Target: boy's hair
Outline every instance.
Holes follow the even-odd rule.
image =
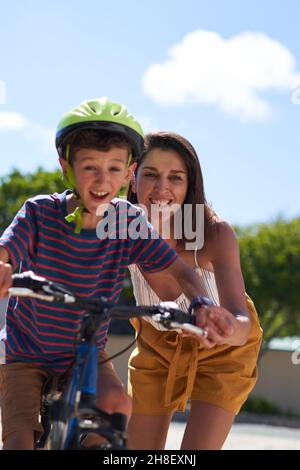
[[[120,133],[112,131],[104,130],[98,130],[88,129],[80,131],[71,134],[64,144],[64,151],[67,145],[70,145],[69,161],[71,165],[73,164],[77,151],[83,148],[92,149],[100,151],[108,151],[114,146],[120,148],[124,148],[128,150],[128,158],[132,151],[132,147],[129,141]],[[65,150],[63,153],[63,158],[65,158]]]

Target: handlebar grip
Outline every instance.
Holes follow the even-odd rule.
[[[188,310],[189,313],[193,313],[193,312],[196,308],[200,308],[204,306],[213,306],[214,304],[212,300],[207,297],[199,295],[192,300]]]
[[[174,318],[176,322],[184,324],[182,323],[184,323],[192,325],[196,325],[196,316],[192,314],[186,313],[181,311],[175,310],[174,313]]]
[[[190,313],[187,313],[183,311],[178,309],[178,305],[173,301],[164,301],[159,304],[159,308],[162,308],[164,311],[169,312],[173,320],[177,322],[182,324],[185,323],[193,325],[197,324],[196,323],[196,317]]]
[[[13,283],[13,287],[18,288],[26,288],[32,290],[37,290],[42,287],[52,282],[50,281],[49,281],[42,277],[38,276],[37,276],[31,271],[26,271],[26,272],[19,274],[14,274],[12,277]]]

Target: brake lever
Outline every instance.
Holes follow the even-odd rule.
[[[36,275],[31,271],[27,271],[20,274],[14,274],[12,277],[14,286],[9,289],[9,295],[36,298],[51,302],[56,301],[64,303],[74,303],[76,300],[74,296],[63,286],[59,284]]]
[[[165,302],[161,302],[157,307],[158,313],[152,316],[153,319],[161,324],[168,329],[180,329],[185,332],[200,335],[206,338],[208,334],[206,330],[200,327],[196,326],[196,317],[192,315],[179,310],[177,304],[171,301],[167,301]]]
[[[13,288],[22,288],[31,290],[34,292],[40,292],[38,291],[44,287],[44,286],[52,284],[52,282],[40,276],[35,275],[32,271],[26,271],[26,272],[18,274],[14,274],[12,277],[13,281]]]

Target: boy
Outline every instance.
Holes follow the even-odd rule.
[[[133,216],[128,209],[130,204],[115,198],[123,186],[129,182],[135,167],[134,161],[142,151],[143,132],[139,124],[126,108],[105,98],[96,100],[86,101],[62,117],[58,126],[56,141],[60,164],[67,184],[72,189],[61,194],[41,195],[28,200],[0,239],[0,296],[4,296],[11,284],[11,265],[14,269],[22,262],[22,270],[33,270],[36,274],[67,285],[82,297],[94,300],[104,295],[109,301],[116,301],[122,289],[125,269],[131,264],[139,264],[147,272],[167,270],[171,281],[173,277],[179,278],[183,291],[191,300],[202,292],[202,286],[199,277],[178,258],[175,252],[160,238],[151,237],[152,227],[138,208]],[[9,304],[6,322],[6,364],[1,367],[1,386],[2,420],[4,449],[32,449],[42,430],[38,420],[42,387],[49,374],[65,374],[73,359],[73,341],[82,317],[82,313],[34,299],[12,299]],[[110,362],[99,367],[99,391],[97,397],[97,405],[108,412],[122,412],[129,418],[132,404]],[[97,208],[111,205],[124,222],[124,212],[128,225],[138,217],[139,223],[147,237],[137,238],[122,235],[118,224],[113,225],[116,237],[98,237],[103,213]],[[99,357],[103,358],[108,324],[104,324],[97,335]],[[221,337],[212,331],[210,339],[202,339],[205,347],[212,347]],[[86,444],[97,443],[90,435]]]

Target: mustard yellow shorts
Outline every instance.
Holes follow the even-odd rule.
[[[8,435],[14,432],[26,430],[33,430],[35,441],[37,441],[43,433],[43,428],[40,421],[40,412],[42,405],[41,401],[44,388],[47,382],[51,377],[49,373],[45,370],[28,363],[20,362],[5,364],[0,366],[0,386],[2,429],[2,440],[4,441]],[[101,375],[101,377],[107,374],[114,377],[117,383],[120,382],[112,366],[110,361],[103,364],[99,364],[98,371]],[[106,357],[105,352],[99,352],[99,362]],[[62,382],[65,383],[68,376],[68,371],[65,375],[61,376]]]
[[[262,332],[255,307],[251,299],[246,295],[247,305],[252,321],[252,329],[247,343],[242,346],[235,346],[221,345],[209,350],[202,347],[197,340],[180,335],[174,331],[158,331],[147,321],[142,320],[142,332],[137,342],[137,347],[131,355],[129,363],[129,381],[128,392],[133,400],[133,413],[152,415],[162,415],[184,410],[188,399],[197,400],[218,406],[237,414],[257,381],[257,360],[262,338]],[[138,326],[134,319],[133,323],[137,330]]]

